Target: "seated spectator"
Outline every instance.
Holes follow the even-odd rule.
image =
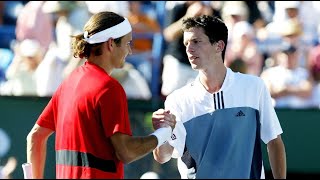
[[[52,48],[53,45],[57,51],[56,53],[59,58],[64,61],[68,61],[72,58],[71,44],[71,40],[70,36],[78,33],[82,32],[82,28],[85,24],[85,23],[89,18],[89,14],[84,5],[79,2],[71,1],[46,1],[43,6],[43,12],[50,14],[53,18],[53,28],[55,35],[55,39],[51,42],[49,47]],[[75,20],[75,16],[80,19]]]
[[[17,18],[16,25],[16,38],[18,42],[21,42],[26,39],[33,39],[38,41],[43,49],[45,53],[46,52],[48,48],[54,37],[53,36],[53,23],[50,14],[45,13],[42,8],[45,2],[46,1],[28,1],[23,8],[19,14]]]
[[[233,33],[230,40],[231,44],[230,45],[228,49],[227,47],[226,53],[225,62],[227,66],[231,66],[230,65],[234,60],[239,58],[243,60],[246,64],[247,68],[247,74],[251,74],[253,75],[260,76],[264,62],[263,55],[259,52],[258,47],[255,41],[255,32],[253,27],[246,21],[241,21],[234,24],[232,33]]]
[[[54,24],[55,40],[51,43],[47,52],[43,60],[36,71],[37,93],[40,96],[51,96],[55,91],[66,76],[71,72],[79,65],[81,65],[78,59],[74,60],[74,57],[72,57],[71,44],[71,40],[70,36],[81,32],[84,25],[86,21],[89,17],[89,14],[84,3],[85,2],[71,1],[46,1],[43,6],[43,11],[46,13],[51,14],[54,19]],[[75,18],[79,18],[76,21]]]
[[[303,40],[303,35],[304,33],[301,22],[296,18],[291,18],[289,19],[284,21],[280,23],[273,27],[278,30],[278,32],[281,37],[282,41],[280,41],[280,43],[282,45],[282,49],[291,44],[294,45],[297,50],[298,62],[299,66],[303,67],[307,67],[307,56],[309,52],[310,48]],[[277,48],[279,50],[274,53],[279,53],[280,50],[281,52],[281,48]]]
[[[221,8],[221,17],[222,19],[225,23],[228,28],[228,40],[231,40],[232,38],[233,32],[233,28],[236,23],[241,21],[245,21],[249,22],[249,10],[247,5],[245,1],[224,1]]]
[[[37,95],[36,90],[35,72],[39,64],[42,60],[43,54],[43,48],[42,50],[40,44],[38,41],[31,39],[26,39],[17,45],[15,52],[15,56],[12,63],[11,63],[6,72],[7,81],[1,85],[0,94],[4,95],[27,96],[33,96]]]
[[[282,54],[279,54],[277,61],[279,63],[275,67],[271,67],[267,69],[262,72],[261,77],[265,82],[270,92],[275,104],[274,104],[276,108],[309,108],[310,106],[309,99],[312,93],[312,83],[311,78],[309,72],[306,68],[299,66],[297,52],[297,48],[291,45],[284,50]]]
[[[317,38],[317,26],[320,22],[318,18],[314,18],[314,17],[318,17],[320,14],[319,7],[316,1],[275,1],[275,12],[273,18],[275,24],[276,22],[279,26],[280,25],[286,20],[291,19],[298,19],[298,20],[301,24],[302,31],[304,32],[301,37],[303,42],[304,42],[304,46],[308,47],[313,46],[314,43]]]

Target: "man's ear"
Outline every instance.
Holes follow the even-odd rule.
[[[216,51],[221,52],[223,51],[225,47],[225,43],[221,40],[220,40],[217,42]]]
[[[107,47],[109,51],[113,51],[114,46],[115,44],[114,45],[114,40],[115,39],[111,38],[106,42]]]

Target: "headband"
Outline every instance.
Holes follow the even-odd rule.
[[[90,44],[94,44],[104,42],[110,39],[111,38],[116,39],[125,35],[132,31],[132,28],[127,18],[124,18],[126,19],[122,22],[114,26],[104,30],[92,35],[93,36],[88,37],[88,33],[86,30],[84,33],[84,40]]]

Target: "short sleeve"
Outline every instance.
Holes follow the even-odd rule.
[[[279,134],[283,133],[279,120],[276,113],[273,105],[272,104],[272,99],[270,93],[266,87],[263,81],[261,81],[262,83],[261,93],[259,103],[260,118],[261,126],[261,137],[262,141],[266,144],[271,140],[276,139]]]
[[[39,126],[51,129],[51,130],[55,131],[56,128],[55,127],[54,114],[55,116],[54,109],[54,97],[50,99],[50,100],[43,111],[42,112],[36,122]]]

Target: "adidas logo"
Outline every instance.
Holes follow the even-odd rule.
[[[177,139],[176,138],[175,134],[172,134],[171,139],[173,140]]]
[[[240,110],[236,115],[236,117],[245,116],[245,114]]]

